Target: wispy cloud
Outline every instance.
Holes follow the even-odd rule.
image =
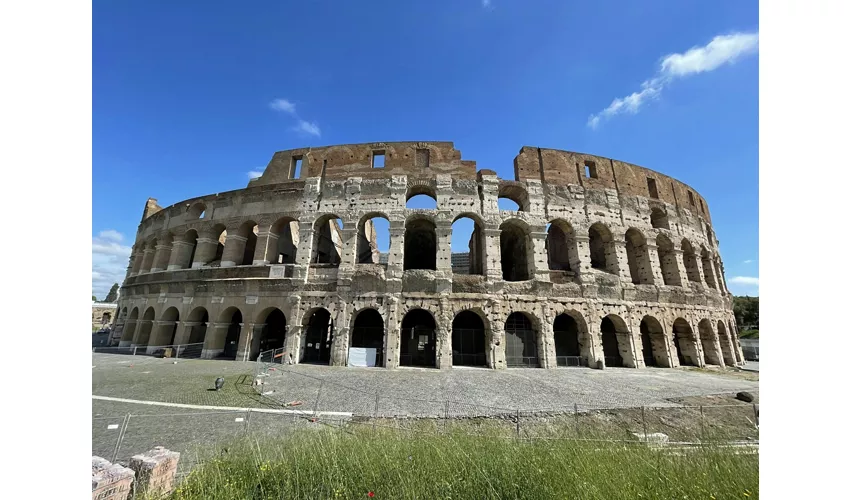
[[[320,136],[321,132],[317,124],[313,122],[308,122],[304,120],[299,120],[297,126],[293,127],[293,130],[309,135]]]
[[[297,125],[291,128],[292,130],[309,135],[318,136],[322,135],[320,129],[316,123],[303,120],[296,111],[294,103],[287,99],[283,98],[276,98],[269,103],[269,107],[273,110],[286,113],[297,119]]]
[[[733,284],[749,286],[754,286],[759,287],[759,277],[735,276],[728,280],[729,283]]]
[[[105,297],[113,283],[122,283],[125,276],[131,250],[129,246],[122,245],[123,235],[117,231],[110,229],[99,232],[98,236],[92,238],[92,293],[101,299]]]
[[[491,6],[491,0],[481,0],[481,5],[486,8]]]
[[[615,98],[608,107],[596,114],[589,116],[587,126],[595,130],[602,121],[623,113],[636,114],[646,102],[658,98],[665,87],[676,79],[696,74],[712,71],[724,65],[733,63],[742,57],[758,52],[759,33],[755,33],[739,33],[715,36],[706,46],[694,47],[683,53],[674,53],[661,58],[660,67],[653,78],[645,81],[641,84],[641,90],[621,98]]]
[[[263,171],[256,171],[252,170],[247,173],[250,179],[253,179],[261,177],[263,175]]]
[[[286,99],[279,98],[273,100],[270,104],[270,108],[274,110],[279,111],[285,112],[291,114],[295,114],[295,104],[290,101]]]
[[[750,264],[754,262],[754,260],[753,259],[749,259],[742,262],[745,264]]]

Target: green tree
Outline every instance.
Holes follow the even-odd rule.
[[[112,303],[117,301],[118,295],[118,291],[119,287],[118,283],[114,283],[106,296],[105,301],[105,302],[109,302]]]
[[[92,301],[97,302],[97,299],[95,295],[92,295]]]
[[[759,319],[759,297],[754,297],[744,296],[742,297],[733,297],[733,313],[735,317],[738,328],[743,330],[743,327],[758,329]]]

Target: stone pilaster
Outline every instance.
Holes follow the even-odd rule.
[[[237,265],[241,265],[245,250],[245,246],[248,238],[235,234],[228,233],[225,244],[220,265],[221,268],[229,267],[233,267]]]

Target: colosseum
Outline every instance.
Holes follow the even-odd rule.
[[[252,360],[267,349],[284,348],[286,362],[352,366],[352,353],[370,352],[366,365],[390,368],[416,366],[446,369],[460,365],[488,367],[622,367],[733,366],[743,362],[732,307],[706,201],[693,188],[660,173],[624,162],[587,154],[525,146],[514,159],[514,180],[500,179],[493,170],[477,169],[475,161],[463,160],[452,142],[392,142],[296,149],[276,152],[262,174],[243,189],[191,198],[162,209],[153,198],[146,202],[121,291],[114,340],[121,346],[202,345],[201,357]],[[468,252],[452,255],[453,224],[467,218]],[[375,217],[388,221],[389,245],[385,253],[375,244]],[[422,194],[434,200],[434,209],[409,208],[409,199]],[[499,199],[513,200],[517,210],[500,210]]]

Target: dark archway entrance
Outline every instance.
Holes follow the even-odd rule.
[[[623,359],[619,349],[619,346],[615,324],[610,317],[604,317],[601,323],[602,344],[606,367],[623,367]]]
[[[302,363],[324,364],[325,365],[330,363],[330,355],[333,332],[333,326],[331,322],[330,313],[325,308],[320,308],[309,315],[304,327],[305,327]]]
[[[689,324],[684,318],[677,318],[673,324],[673,341],[677,354],[678,361],[680,366],[699,366],[696,348],[696,340]]]
[[[537,334],[530,320],[525,314],[518,312],[513,312],[507,319],[505,326],[505,347],[506,365],[509,367],[539,367],[539,361],[537,343]]]
[[[224,349],[220,358],[236,360],[239,338],[241,332],[242,314],[238,309],[233,312],[230,320],[225,339]]]
[[[403,319],[401,329],[401,345],[400,366],[415,366],[436,367],[436,322],[430,313],[421,309],[413,309],[407,313]]]
[[[374,364],[368,364],[369,360],[369,356],[367,356],[367,366],[384,366],[384,322],[379,312],[372,308],[361,311],[357,315],[353,324],[351,336],[351,347],[372,349],[376,349]]]
[[[568,314],[560,314],[555,319],[553,326],[557,366],[580,366],[584,365],[579,340],[579,334],[578,325],[575,319]]]
[[[283,348],[285,344],[286,324],[286,317],[279,309],[275,308],[268,315],[265,320],[265,325],[263,326],[260,338],[258,351],[253,353],[249,359],[256,360],[258,354],[265,351],[279,349]]]
[[[205,342],[206,331],[209,320],[209,314],[203,307],[193,310],[189,317],[189,322],[198,323],[197,325],[192,324],[188,341],[189,344],[201,344]]]
[[[472,311],[462,311],[455,316],[452,325],[452,365],[457,366],[487,366],[486,353],[486,341],[485,326],[480,316]]]

